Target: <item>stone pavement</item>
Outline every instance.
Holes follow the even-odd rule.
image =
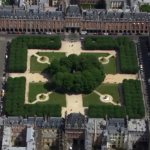
[[[71,113],[76,112],[74,113],[79,113],[79,112],[85,115],[87,115],[88,111],[87,113],[88,109],[88,107],[83,107],[82,94],[66,94],[66,103],[67,107],[62,107],[62,117],[65,117],[65,112],[66,110],[68,114]]]

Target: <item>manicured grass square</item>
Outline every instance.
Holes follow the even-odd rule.
[[[115,57],[111,57],[110,59],[109,57],[109,63],[107,64],[103,64],[104,68],[105,75],[106,74],[116,74],[117,73],[116,64],[116,58]]]
[[[96,56],[97,58],[102,57],[106,57],[110,55],[109,53],[91,53],[83,52],[80,54],[84,55],[88,55],[87,54]]]
[[[83,103],[83,107],[88,107],[90,105],[113,105],[110,103],[104,103],[100,101],[100,96],[93,92],[89,94],[84,94],[82,95]]]
[[[39,102],[37,103],[42,105],[43,104],[59,104],[63,107],[66,107],[66,98],[65,94],[58,91],[56,91],[52,93],[49,95],[49,100],[45,102]]]
[[[112,96],[113,97],[113,101],[117,103],[118,102],[120,102],[119,90],[119,86],[120,85],[116,84],[103,83],[95,89],[97,91],[101,93],[102,94],[108,94]]]
[[[47,82],[48,83],[30,83],[29,86],[29,102],[32,102],[36,100],[36,95],[40,93],[47,93],[54,89],[54,87],[51,83]],[[63,107],[66,107],[66,99],[65,94],[59,91],[56,91],[52,93],[49,96],[49,100],[48,100],[45,102],[39,102],[37,103],[43,105],[46,104],[44,105],[49,104],[59,104]]]
[[[41,63],[37,62],[37,57],[33,55],[32,57],[31,55],[30,62],[30,72],[33,73],[40,73],[40,72],[44,73],[48,73],[49,71],[49,64],[45,63]],[[38,55],[43,56],[47,56],[49,58],[50,62],[54,59],[60,60],[60,58],[64,57],[67,55],[63,52],[38,52]]]
[[[37,62],[37,57],[33,55],[32,57],[31,55],[30,62],[30,72],[33,73],[38,73],[43,72],[44,73],[48,73],[48,70],[49,64],[45,63],[44,64]]]
[[[54,86],[50,83],[49,82],[45,83],[41,82],[43,83],[29,83],[29,102],[32,102],[36,100],[36,95],[42,93],[46,93],[54,89]]]
[[[56,52],[52,51],[54,52],[39,52],[38,55],[43,56],[47,56],[49,58],[50,62],[54,59],[61,60],[59,59],[66,56],[66,53],[62,52]]]

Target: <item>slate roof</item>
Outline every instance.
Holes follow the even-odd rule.
[[[87,10],[83,10],[83,20],[88,20],[88,21],[92,20],[99,21],[105,20],[104,21],[130,21],[128,22],[133,21],[146,21],[150,20],[150,15],[146,12],[135,12],[131,13],[130,11],[125,11],[121,10],[117,11],[112,11],[114,10],[109,11],[102,9],[85,9]]]
[[[26,11],[24,10],[15,10],[15,13],[13,13],[11,9],[9,10],[0,9],[0,18],[6,17],[4,18],[19,19],[42,19],[57,20],[63,20],[65,16],[63,12],[61,11],[47,11],[49,12],[44,11],[40,11],[40,12],[33,10]]]
[[[120,134],[122,132],[125,134],[129,133],[128,132],[127,128],[127,124],[125,120],[126,119],[118,118],[111,118],[110,120],[109,118],[109,123],[107,127],[108,131],[108,134]]]
[[[38,126],[40,128],[51,128],[55,129],[59,128],[64,129],[64,119],[60,117],[48,117],[48,120],[43,120],[45,119],[41,117],[40,119],[39,116],[37,120],[36,118],[36,126]]]
[[[67,12],[66,13],[67,17],[81,17],[81,11],[79,7],[77,6],[79,5],[70,5],[69,7],[68,5]]]
[[[84,130],[85,126],[85,120],[84,122],[85,118],[84,115],[83,115],[80,113],[72,113],[68,115],[67,118],[67,127],[70,128],[83,128]]]

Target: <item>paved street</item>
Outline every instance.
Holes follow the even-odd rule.
[[[149,104],[150,100],[149,102],[150,98],[150,88],[148,84],[148,80],[150,77],[150,68],[149,70],[150,62],[148,56],[148,52],[150,52],[149,50],[148,43],[148,37],[140,37],[139,39],[141,51],[142,53],[143,67],[144,65],[143,69],[144,75],[142,77],[142,87],[144,99],[146,110],[148,119],[150,119],[150,102]]]

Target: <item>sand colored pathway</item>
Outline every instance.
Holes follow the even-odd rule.
[[[110,95],[106,94],[102,95],[102,94],[95,90],[94,91],[95,93],[100,96],[100,101],[101,101],[105,103],[112,103],[113,105],[117,105],[121,106],[120,102],[119,104],[118,104],[113,101],[113,97]],[[104,100],[103,98],[104,96],[108,96],[109,98],[109,100]]]
[[[138,75],[137,74],[133,75],[135,74],[113,74],[115,75],[111,74],[107,74],[105,79],[103,83],[122,83],[124,79],[138,79]]]
[[[79,113],[79,112],[85,115],[87,115],[87,111],[88,107],[83,107],[82,94],[76,94],[78,95],[72,94],[70,95],[66,94],[66,103],[67,107],[62,107],[62,117],[66,116],[65,115],[65,111],[67,111],[68,114],[75,112],[75,113]]]

